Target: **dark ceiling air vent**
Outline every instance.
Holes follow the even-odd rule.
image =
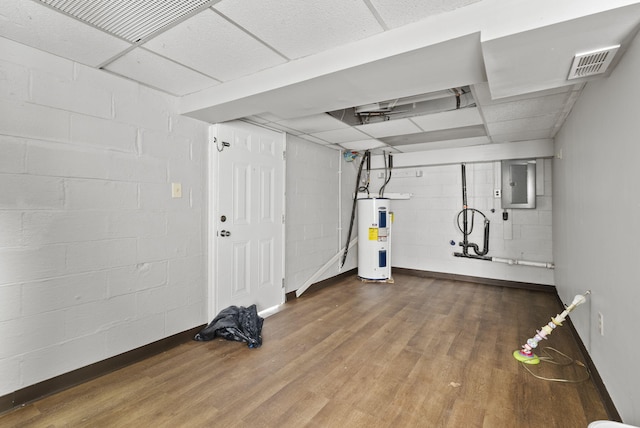
[[[132,43],[139,43],[160,30],[178,22],[221,0],[149,0],[141,1],[123,0],[101,1],[75,0],[38,0],[52,8],[113,35]]]
[[[606,48],[575,55],[571,69],[568,78],[570,80],[594,75],[603,74],[611,63],[620,45],[617,45]]]

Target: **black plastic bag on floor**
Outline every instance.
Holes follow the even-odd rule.
[[[246,342],[249,348],[256,348],[262,346],[262,339],[261,332],[264,319],[258,315],[255,303],[247,308],[243,307],[231,306],[219,312],[209,325],[200,331],[193,339],[197,341],[209,341],[217,337],[235,341]]]

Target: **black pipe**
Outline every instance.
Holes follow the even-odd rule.
[[[453,253],[453,255],[457,257],[461,257],[475,259],[488,261],[492,261],[492,257],[488,256],[477,255],[469,254],[465,255],[461,253]]]
[[[463,213],[463,242],[460,244],[463,248],[463,254],[466,255],[468,254],[468,247],[469,245],[468,240],[468,236],[470,232],[468,230],[467,202],[466,172],[466,165],[462,163],[461,167],[462,171],[462,185]]]
[[[477,258],[485,260],[491,260],[491,257],[483,257],[489,252],[489,227],[490,223],[487,217],[480,211],[476,209],[468,207],[467,202],[466,168],[465,163],[461,165],[462,179],[462,189],[463,209],[458,213],[457,220],[458,227],[463,234],[463,241],[458,244],[462,247],[462,253],[454,253],[454,256],[460,257]],[[473,230],[475,215],[476,212],[484,217],[484,231],[483,248],[481,251],[478,244],[470,243],[468,238]],[[469,227],[468,211],[472,212],[471,225]],[[460,217],[461,213],[463,217],[463,227],[460,229]],[[469,248],[473,249],[475,255],[469,254]]]

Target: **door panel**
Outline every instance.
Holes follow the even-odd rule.
[[[215,192],[214,214],[212,220],[215,260],[213,290],[215,313],[231,305],[242,306],[257,305],[260,311],[284,302],[283,274],[284,234],[283,216],[284,208],[284,134],[268,130],[242,122],[233,122],[215,125],[212,130],[219,148],[215,152],[217,172],[212,175]],[[230,143],[227,147],[222,146],[222,142]]]

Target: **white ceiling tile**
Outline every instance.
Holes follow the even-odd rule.
[[[326,141],[337,144],[352,141],[365,140],[368,136],[353,128],[343,128],[345,129],[340,129],[320,132],[311,134],[311,135]]]
[[[356,128],[370,136],[375,138],[379,138],[396,135],[412,134],[413,133],[421,132],[421,129],[413,122],[407,118],[402,119],[393,120],[356,126]]]
[[[29,46],[90,66],[98,66],[131,46],[130,44],[45,6],[32,1],[16,0],[1,0],[0,5],[0,15],[2,22],[0,26],[0,36],[8,38]]]
[[[491,138],[494,143],[498,143],[511,142],[544,139],[553,138],[552,131],[549,129],[541,129],[539,130],[531,130],[527,131],[523,130],[514,131],[514,132],[492,135]]]
[[[489,137],[484,136],[482,137],[476,137],[457,139],[424,143],[412,144],[400,146],[393,146],[401,152],[417,152],[429,150],[433,150],[453,148],[466,147],[491,143]]]
[[[502,134],[523,133],[521,132],[530,131],[545,130],[549,133],[554,127],[558,119],[557,115],[546,115],[548,116],[543,116],[497,122],[487,124],[488,131],[491,136]]]
[[[477,108],[463,108],[465,109],[460,109],[423,116],[413,117],[412,121],[425,131],[431,131],[484,124]]]
[[[344,128],[348,128],[347,124],[325,113],[308,116],[292,119],[288,119],[277,122],[291,129],[295,129],[301,133],[310,134],[318,132]]]
[[[418,21],[427,17],[450,11],[479,1],[481,0],[449,0],[445,1],[441,0],[372,0],[370,1],[389,28],[394,28]]]
[[[482,106],[492,105],[501,103],[518,101],[522,100],[526,100],[537,97],[549,96],[566,93],[570,93],[573,91],[580,91],[584,84],[580,83],[575,85],[558,87],[546,90],[533,92],[515,96],[493,99],[489,89],[489,84],[486,82],[482,82],[473,85],[473,94],[476,101]]]
[[[316,53],[347,43],[369,37],[384,30],[367,7],[365,2],[360,0],[334,0],[312,1],[288,0],[224,0],[212,7],[292,60],[298,58]]]
[[[207,9],[197,15],[181,23],[145,44],[145,48],[185,65],[219,80],[226,81],[247,75],[283,63],[285,59],[211,10]]]
[[[36,49],[25,49],[23,44],[4,37],[0,37],[0,51],[2,55],[2,61],[12,62],[36,70],[43,71],[49,74],[65,77],[73,76],[74,68],[74,63],[62,57]]]
[[[456,127],[439,130],[424,132],[413,134],[400,135],[381,138],[382,141],[392,146],[401,146],[411,144],[417,144],[467,138],[486,136],[486,131],[483,125],[471,125],[473,126],[460,127]]]
[[[303,138],[311,142],[324,145],[328,145],[333,144],[325,140],[315,137],[311,135],[299,135],[299,137]]]
[[[164,58],[143,49],[137,48],[104,67],[105,69],[175,95],[181,96],[219,84],[218,81]]]
[[[374,139],[368,139],[366,140],[354,141],[338,144],[342,147],[349,150],[359,151],[364,150],[369,150],[377,148],[385,147],[386,145],[384,143]]]
[[[264,126],[288,133],[289,134],[295,135],[299,135],[303,134],[303,133],[297,130],[288,127],[280,123],[274,122],[270,122],[264,125]]]
[[[541,97],[531,98],[524,100],[494,104],[481,108],[486,121],[490,123],[500,121],[539,116],[548,115],[561,112],[565,105],[569,96],[569,92],[559,94]]]
[[[256,117],[261,119],[267,122],[278,122],[283,120],[283,117],[277,115],[269,112],[265,112],[253,116],[251,117]]]

